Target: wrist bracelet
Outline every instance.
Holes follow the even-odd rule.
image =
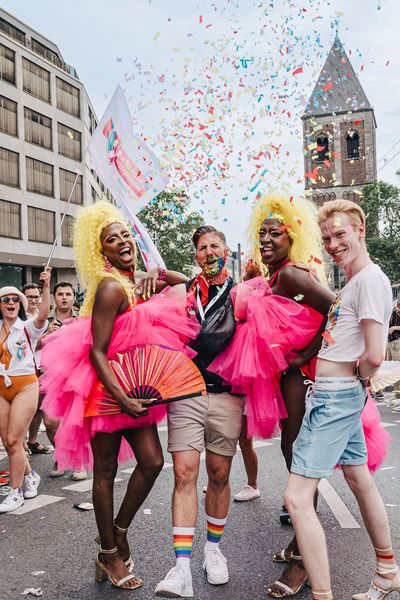
[[[167,279],[167,270],[161,267],[159,267],[159,272],[158,277],[157,279],[161,281],[166,281]]]
[[[361,377],[360,373],[359,372],[359,368],[357,365],[356,370],[356,376],[362,381],[369,381],[373,374],[370,375],[366,377]]]

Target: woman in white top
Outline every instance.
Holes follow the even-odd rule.
[[[43,284],[43,296],[38,315],[35,319],[26,320],[27,300],[23,293],[13,286],[0,288],[0,436],[9,458],[11,491],[0,505],[0,512],[8,512],[19,508],[24,502],[24,498],[32,498],[36,496],[40,478],[31,468],[24,451],[23,442],[30,423],[37,408],[39,391],[33,354],[39,337],[43,334],[47,326],[47,316],[50,305],[50,284],[51,268],[41,273],[40,280]]]

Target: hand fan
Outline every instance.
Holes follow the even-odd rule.
[[[206,394],[206,388],[204,380],[196,365],[182,352],[148,344],[143,346],[136,347],[123,354],[117,354],[115,359],[109,362],[121,387],[127,395],[133,398],[156,399],[149,407],[174,401]],[[120,406],[105,389],[101,382],[98,382],[87,401],[85,416],[93,416],[117,414],[122,412]]]
[[[377,372],[372,376],[370,380],[371,386],[371,392],[376,392],[383,389],[388,386],[394,384],[400,380],[400,361],[384,361],[381,365]]]

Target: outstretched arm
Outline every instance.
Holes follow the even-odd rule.
[[[36,318],[33,323],[37,329],[41,329],[45,325],[48,315],[50,308],[50,284],[52,267],[49,267],[39,275],[39,280],[43,285],[42,299],[39,308],[38,316]]]

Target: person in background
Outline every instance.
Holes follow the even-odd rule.
[[[387,360],[392,361],[400,361],[400,297],[395,302],[389,324],[388,338],[387,351]],[[400,406],[400,381],[393,385],[394,387],[395,399],[390,403],[394,406]]]
[[[54,287],[53,293],[54,297],[55,305],[49,313],[48,320],[49,324],[46,333],[42,336],[41,341],[54,332],[59,330],[65,320],[72,318],[76,318],[78,314],[73,307],[75,300],[75,290],[70,282],[60,281]],[[55,436],[59,425],[59,421],[50,417],[44,413],[44,421],[48,438],[55,449]],[[87,472],[83,469],[72,471],[71,478],[75,481],[83,480],[87,478]],[[53,478],[64,476],[65,471],[58,468],[57,462],[54,462],[49,474]]]
[[[43,283],[43,298],[36,319],[26,320],[26,313],[28,302],[24,294],[12,285],[0,288],[0,436],[9,458],[10,478],[10,491],[0,506],[0,513],[10,512],[21,507],[26,499],[37,496],[40,477],[29,465],[23,444],[30,422],[37,409],[38,399],[38,382],[33,355],[38,339],[47,326],[47,315],[50,303],[50,287],[51,268],[40,274],[40,279]]]
[[[247,422],[246,407],[244,407],[244,411],[242,419],[242,426],[239,440],[239,444],[247,477],[247,482],[233,497],[236,502],[241,502],[248,501],[259,498],[261,494],[257,484],[258,470],[258,457],[253,446],[253,439],[247,435]],[[251,258],[246,261],[244,268],[242,280],[247,281],[261,275],[261,270],[255,261]]]
[[[36,454],[48,454],[53,451],[50,447],[39,442],[38,435],[41,423],[43,418],[43,414],[40,408],[41,402],[41,397],[39,393],[38,408],[32,420],[29,428],[27,446],[28,452],[33,455]],[[27,319],[34,319],[38,317],[41,300],[41,293],[39,285],[32,283],[27,283],[22,287],[22,292],[26,297],[28,301],[28,308],[26,313]],[[40,341],[38,343],[34,353],[35,364],[37,369],[40,369]]]

